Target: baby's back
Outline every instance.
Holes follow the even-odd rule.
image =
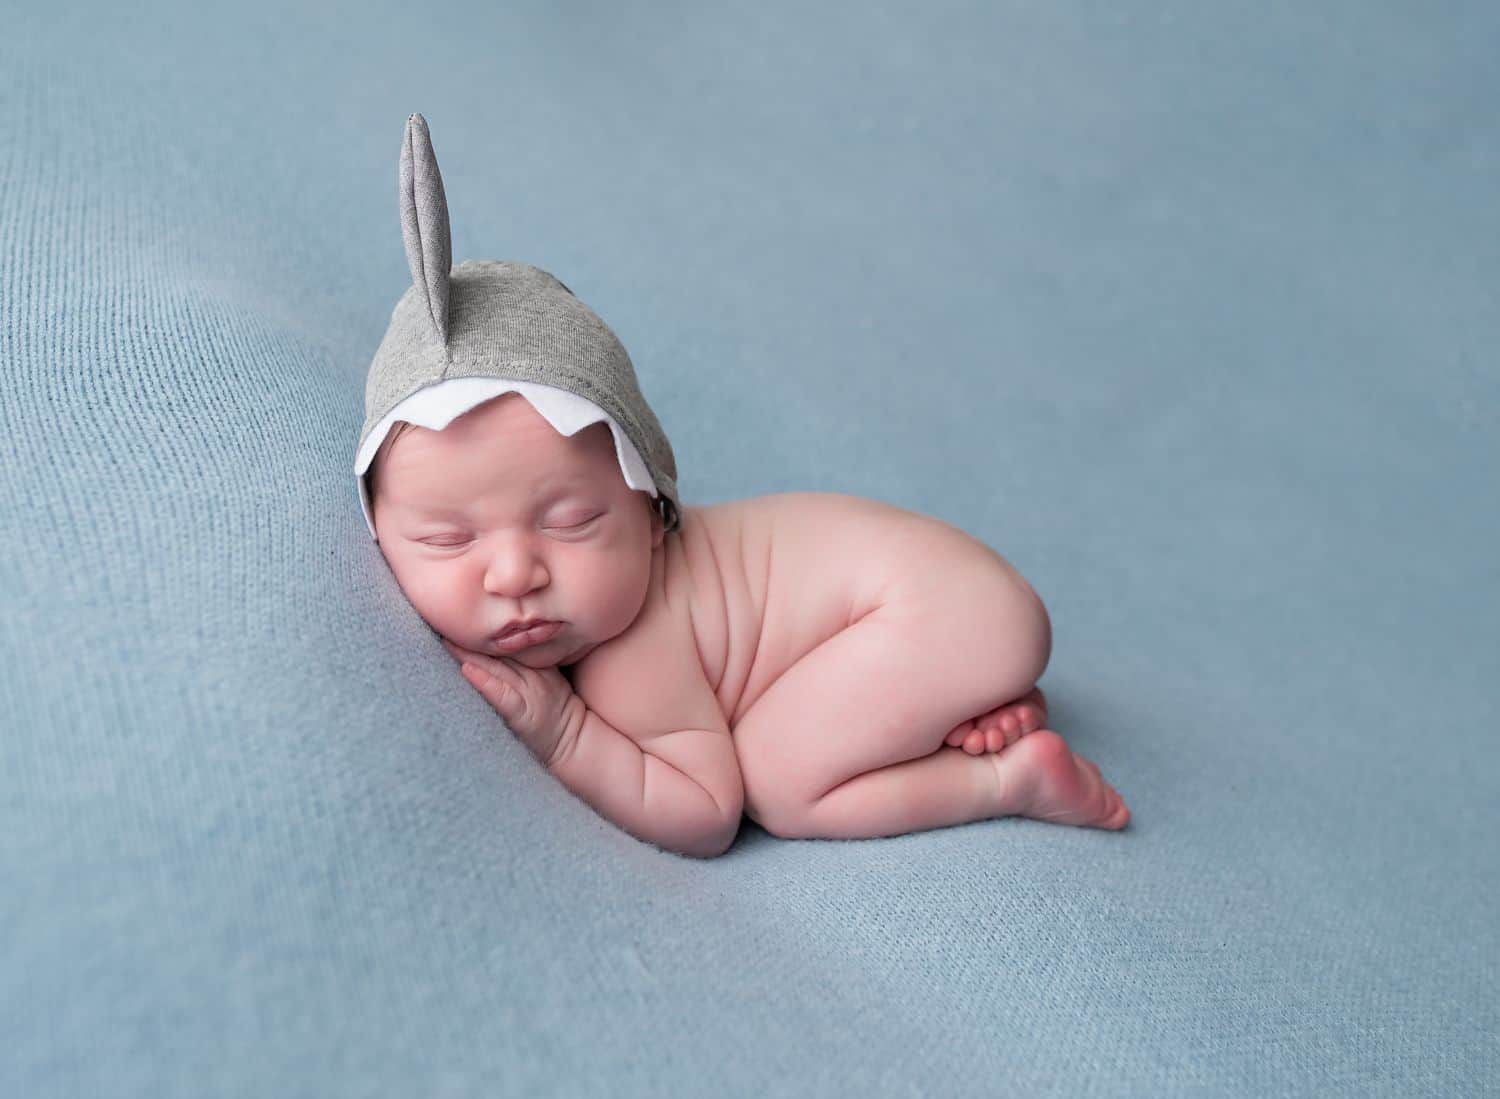
[[[801,657],[893,596],[919,594],[924,585],[957,565],[984,558],[986,567],[1012,568],[990,547],[946,522],[875,500],[838,493],[792,492],[684,509],[682,527],[663,542],[662,586],[669,612],[658,621],[692,631],[702,667],[732,730],[761,694]]]

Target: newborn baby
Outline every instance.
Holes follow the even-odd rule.
[[[412,115],[402,152],[403,231],[414,283],[397,307],[367,383],[367,414],[356,464],[367,521],[402,591],[447,647],[466,677],[548,770],[598,812],[638,838],[687,855],[713,857],[730,847],[745,814],[775,836],[849,838],[885,836],[1010,815],[1110,829],[1124,828],[1130,812],[1096,767],[1046,727],[1045,698],[1035,684],[1050,658],[1050,624],[1043,604],[1025,579],[994,549],[942,521],[876,501],[831,493],[789,493],[689,508],[677,500],[675,459],[612,332],[551,275],[526,265],[473,261],[450,268],[446,204],[424,120]]]

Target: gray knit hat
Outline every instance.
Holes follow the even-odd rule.
[[[398,418],[438,430],[464,411],[502,392],[519,391],[561,434],[570,435],[593,422],[608,422],[626,483],[655,497],[667,531],[681,526],[675,459],[670,443],[639,388],[631,360],[612,330],[551,273],[512,261],[468,260],[451,267],[451,237],[446,197],[424,117],[415,113],[408,118],[400,157],[399,194],[403,237],[413,282],[394,307],[387,330],[368,370],[364,419],[354,464],[361,504],[372,538],[376,537],[366,475],[375,453]]]

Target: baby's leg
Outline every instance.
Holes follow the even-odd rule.
[[[1050,654],[1050,623],[1036,593],[988,557],[953,562],[948,554],[942,567],[917,574],[887,591],[881,603],[801,657],[764,690],[731,727],[744,786],[746,815],[776,835],[801,829],[812,806],[847,780],[894,765],[933,756],[957,722],[1024,697],[1040,677]],[[944,763],[916,765],[958,773],[946,759]],[[976,819],[977,802],[960,819]]]
[[[992,818],[1013,815],[1059,823],[1117,830],[1128,824],[1130,813],[1119,794],[1103,779],[1096,764],[1070,751],[1062,737],[1050,730],[1038,730],[1004,751],[973,756],[945,745],[933,754],[857,775],[834,788],[808,808],[795,830],[774,833],[785,838],[863,838],[895,835]]]

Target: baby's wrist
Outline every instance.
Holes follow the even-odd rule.
[[[589,713],[586,703],[576,692],[570,691],[562,706],[556,741],[544,762],[548,770],[555,773],[556,766],[575,750]]]

